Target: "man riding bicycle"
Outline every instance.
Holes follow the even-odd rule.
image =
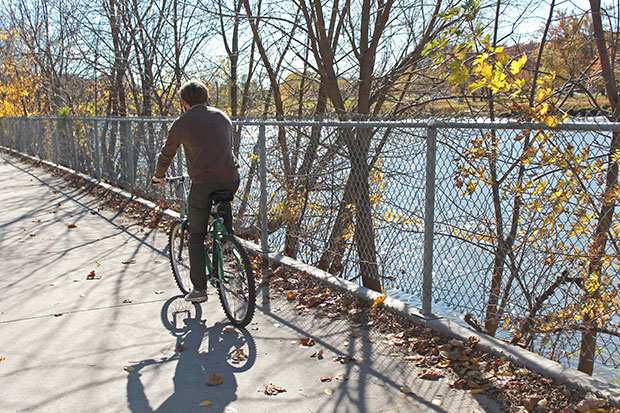
[[[240,179],[237,160],[232,151],[232,124],[230,118],[219,109],[207,106],[208,94],[206,86],[198,81],[190,81],[182,85],[179,93],[184,113],[175,120],[169,129],[167,139],[159,155],[153,181],[165,186],[165,174],[180,145],[184,147],[188,172],[192,183],[188,199],[189,211],[188,215],[190,236],[189,241],[190,275],[193,286],[192,290],[184,299],[193,302],[203,302],[207,300],[206,288],[207,284],[207,275],[205,269],[205,240],[212,203],[209,195],[216,191],[226,190],[234,194],[239,187]],[[232,219],[232,209],[229,202],[220,204],[219,211],[223,213],[224,225],[229,233],[233,234]]]

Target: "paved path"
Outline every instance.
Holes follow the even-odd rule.
[[[254,322],[248,329],[230,332],[216,296],[201,306],[187,305],[179,296],[170,274],[165,249],[167,237],[163,230],[141,228],[113,210],[98,210],[99,200],[40,169],[4,154],[0,156],[0,352],[0,411],[85,412],[268,412],[498,412],[502,409],[483,396],[449,388],[447,379],[432,381],[418,379],[414,363],[392,358],[380,339],[368,331],[344,322],[297,314],[292,303],[259,294]],[[286,392],[271,397],[262,393],[265,382],[285,388]],[[318,344],[310,350],[300,349],[296,342],[302,337],[314,337]],[[332,362],[335,355],[350,354],[363,362],[344,364]],[[232,361],[233,350],[241,347],[250,359],[239,362]],[[224,377],[221,386],[209,386],[204,384],[213,373]],[[309,355],[322,348],[325,356],[321,361]],[[415,393],[405,395],[399,389],[408,385]],[[350,380],[335,380],[336,375],[347,374]],[[86,280],[92,270],[100,279]],[[335,377],[331,382],[320,382],[323,376]],[[199,407],[202,401],[211,401],[211,407]]]

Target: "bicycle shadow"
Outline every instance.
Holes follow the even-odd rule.
[[[200,403],[206,400],[211,401],[210,411],[223,412],[228,405],[237,399],[237,382],[234,374],[250,369],[256,361],[256,346],[251,334],[245,329],[234,329],[227,323],[219,322],[210,327],[206,327],[206,320],[201,319],[201,305],[188,303],[180,295],[166,301],[162,308],[162,322],[176,339],[175,353],[171,356],[155,359],[146,359],[128,366],[127,394],[128,408],[133,412],[188,412],[201,410]],[[161,380],[157,380],[155,376],[159,374],[159,367],[170,362],[177,362],[172,383],[172,394],[158,407],[153,407],[148,396],[151,392],[162,393]],[[210,386],[205,383],[214,373],[222,377],[222,385]],[[141,379],[142,375],[147,376],[145,380]]]

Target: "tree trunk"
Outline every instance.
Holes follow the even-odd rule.
[[[603,258],[615,210],[614,197],[610,196],[617,187],[618,183],[618,164],[610,157],[620,149],[620,133],[613,132],[607,164],[606,182],[604,192],[601,198],[601,206],[592,244],[590,248],[592,256],[588,270],[588,277],[601,275]],[[600,6],[600,0],[590,0],[593,28],[602,72],[605,85],[606,95],[611,107],[612,112],[611,121],[617,121],[620,116],[620,107],[618,103],[618,91],[614,76],[613,66],[608,54],[607,42],[602,24]],[[582,334],[578,370],[591,375],[593,371],[597,337],[597,332],[593,325],[595,321],[587,314],[582,321],[586,329]],[[590,299],[596,300],[599,294],[598,288],[593,291],[584,290],[584,302]]]

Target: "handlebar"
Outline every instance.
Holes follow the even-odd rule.
[[[187,175],[183,175],[181,176],[168,176],[163,178],[166,182],[170,183],[171,182],[184,182],[184,181],[189,179],[190,177]],[[156,183],[157,182],[153,180],[152,183]]]
[[[183,175],[181,176],[165,177],[166,182],[173,182],[178,181],[182,182],[190,178],[189,177],[188,175]]]

